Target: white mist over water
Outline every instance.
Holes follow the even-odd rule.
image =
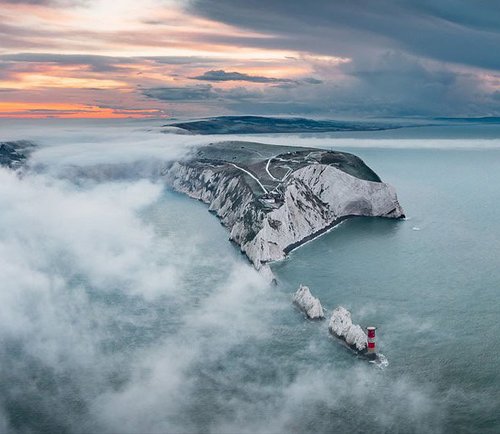
[[[190,377],[185,371],[196,361],[204,358],[208,361],[228,350],[234,343],[254,335],[265,336],[261,321],[272,304],[272,300],[254,312],[256,301],[267,288],[257,273],[228,246],[214,258],[206,257],[206,248],[212,239],[194,230],[182,230],[182,213],[191,211],[176,196],[170,201],[160,185],[144,181],[110,182],[84,187],[41,175],[27,175],[21,178],[5,170],[0,170],[1,233],[0,240],[0,271],[3,283],[0,295],[1,363],[1,395],[5,425],[18,430],[32,429],[50,432],[62,430],[81,432],[100,430],[141,432],[149,422],[148,431],[171,432],[170,415],[164,414],[166,402],[171,402],[173,412],[178,403],[176,396],[190,387]],[[144,214],[159,202],[163,203],[165,231],[160,234]],[[160,421],[153,420],[162,408]],[[181,210],[168,210],[180,206]]]
[[[32,155],[33,171],[22,176],[0,169],[0,343],[0,432],[176,432],[405,432],[467,432],[473,425],[494,433],[491,417],[497,402],[489,389],[484,393],[468,381],[473,375],[453,359],[454,331],[446,326],[467,315],[453,294],[466,298],[460,287],[464,274],[449,275],[456,263],[449,261],[440,280],[430,273],[427,280],[415,277],[430,269],[426,259],[439,257],[439,249],[451,240],[431,235],[437,245],[434,253],[423,240],[453,202],[429,201],[425,216],[419,209],[442,190],[451,195],[466,158],[472,166],[485,163],[451,153],[449,157],[411,152],[407,154],[370,150],[361,155],[380,175],[394,183],[413,220],[407,223],[386,221],[350,222],[293,253],[290,259],[274,267],[282,283],[277,287],[269,287],[228,240],[228,235],[204,205],[168,191],[153,175],[167,160],[181,156],[193,146],[222,138],[164,135],[148,124],[72,124],[47,128],[35,123],[32,129],[1,128],[0,139],[32,139],[44,145]],[[380,326],[379,345],[392,364],[383,372],[348,354],[328,336],[325,323],[309,323],[291,305],[291,295],[300,282],[308,285],[330,309],[341,303],[352,309],[355,322],[377,321]],[[484,305],[472,306],[473,314],[493,315],[486,308],[496,278],[492,261],[484,261],[465,274],[489,273],[490,280],[478,285],[476,299],[485,293]],[[457,168],[449,174],[453,181],[434,185],[429,173],[439,171],[442,166],[424,167],[438,156]],[[471,230],[467,214],[459,214],[453,222],[465,224],[453,234],[455,241],[467,249],[471,240],[459,236],[460,231]],[[291,145],[336,146],[336,139],[288,138]],[[471,348],[488,325],[469,320]],[[406,301],[415,292],[435,303],[436,309],[412,301],[416,310],[409,310]],[[497,380],[489,369],[491,361],[478,346],[486,374],[474,382]],[[491,252],[498,248],[498,231],[488,224]],[[464,197],[478,196],[474,187],[458,183]],[[473,357],[462,347],[460,357],[474,367]],[[405,352],[409,333],[413,333],[415,351]],[[366,292],[376,287],[381,295],[367,302]],[[410,285],[404,284],[412,267],[417,270]],[[492,153],[484,173],[490,173],[496,153]],[[415,186],[415,172],[426,181]],[[484,210],[487,219],[494,218],[494,210]],[[495,191],[491,186],[483,192],[492,197]],[[455,289],[441,292],[435,286]],[[287,143],[285,136],[274,142]],[[455,416],[458,407],[464,418]],[[410,231],[415,224],[423,230]]]

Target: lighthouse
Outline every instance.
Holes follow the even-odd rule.
[[[368,339],[367,340],[367,352],[373,355],[376,351],[375,342],[375,333],[376,327],[370,326],[371,327],[367,327],[367,335]]]

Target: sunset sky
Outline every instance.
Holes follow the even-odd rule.
[[[310,1],[288,0],[37,0],[0,0],[0,117],[109,117],[176,117],[233,114],[304,115],[312,117],[395,116],[477,116],[500,115],[500,3],[492,1],[454,0],[431,1],[391,0],[322,0]]]

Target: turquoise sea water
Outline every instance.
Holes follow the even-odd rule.
[[[272,266],[281,284],[265,297],[281,306],[266,321],[270,335],[262,339],[243,340],[209,371],[210,383],[197,374],[206,396],[197,398],[205,403],[196,415],[208,426],[228,417],[234,430],[232,401],[241,402],[241,429],[245,431],[346,432],[497,432],[500,426],[499,366],[500,329],[499,320],[500,262],[500,151],[355,149],[357,153],[387,181],[397,186],[399,197],[408,215],[407,221],[361,218],[347,221],[329,233],[294,251],[287,260]],[[378,347],[389,358],[390,366],[382,372],[355,358],[328,336],[325,323],[308,322],[288,304],[291,295],[300,283],[308,285],[329,310],[341,304],[351,309],[355,323],[378,326]],[[227,394],[229,416],[209,405],[212,399],[220,400],[220,393]],[[275,426],[276,418],[285,420]]]
[[[325,236],[303,247],[292,254],[289,260],[275,266],[276,273],[291,288],[302,282],[309,284],[328,307],[342,304],[350,308],[355,319],[364,325],[373,324],[378,325],[379,349],[390,359],[390,367],[381,375],[390,383],[405,378],[415,382],[415,389],[428,386],[437,413],[422,422],[432,425],[435,417],[436,429],[448,432],[497,431],[500,425],[498,387],[500,383],[499,357],[497,349],[500,345],[500,305],[498,301],[500,286],[500,231],[498,227],[500,211],[500,153],[495,151],[395,150],[356,150],[362,158],[388,181],[397,186],[399,197],[409,217],[408,221],[395,222],[383,220],[357,219],[346,222]],[[389,398],[382,411],[391,411],[393,403]],[[412,429],[412,425],[404,425],[403,431]],[[375,387],[372,398],[377,400]]]
[[[52,180],[9,180],[16,194],[0,191],[4,206],[0,213],[4,230],[0,238],[0,272],[11,279],[1,285],[2,326],[0,354],[0,432],[154,432],[184,433],[207,432],[245,433],[364,432],[434,433],[498,432],[500,428],[500,356],[500,270],[500,149],[396,149],[380,135],[372,147],[351,147],[333,135],[331,147],[356,153],[386,181],[394,185],[409,219],[402,221],[360,218],[345,221],[337,228],[292,252],[287,260],[272,265],[280,285],[270,288],[258,276],[235,246],[227,241],[228,233],[203,204],[154,185],[145,185],[133,179],[59,185]],[[356,324],[377,326],[377,346],[390,362],[383,370],[358,359],[328,335],[327,322],[309,322],[292,306],[291,297],[300,283],[307,285],[329,310],[341,304],[349,309]]]

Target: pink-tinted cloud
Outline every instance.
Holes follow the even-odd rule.
[[[305,10],[302,3],[225,0],[214,2],[198,0],[122,0],[115,2],[104,0],[0,0],[0,101],[13,104],[46,104],[51,116],[57,115],[57,108],[70,103],[78,107],[106,107],[103,115],[117,107],[137,116],[223,114],[234,112],[295,114],[308,113],[321,114],[370,112],[374,114],[447,114],[461,107],[467,113],[500,113],[498,72],[486,66],[496,61],[489,52],[483,68],[477,53],[447,53],[464,62],[449,63],[438,59],[435,50],[426,57],[418,53],[426,51],[415,42],[400,43],[394,35],[406,19],[411,30],[428,15],[432,21],[425,22],[426,28],[437,30],[429,8],[425,7],[425,14],[416,18],[407,14],[412,7],[404,2],[396,6],[400,20],[390,27],[393,18],[370,5],[358,16],[350,15],[351,6],[334,0],[313,2]],[[466,29],[473,35],[482,24],[488,30],[487,41],[496,37],[491,27],[495,23],[490,19],[483,21],[473,15],[474,26]],[[388,11],[394,0],[384,0],[379,8]],[[441,101],[423,99],[438,92]],[[4,108],[0,116],[12,116],[15,112]],[[75,113],[84,115],[90,111],[75,107]],[[459,15],[461,25],[467,17]],[[60,115],[67,116],[66,108]]]

